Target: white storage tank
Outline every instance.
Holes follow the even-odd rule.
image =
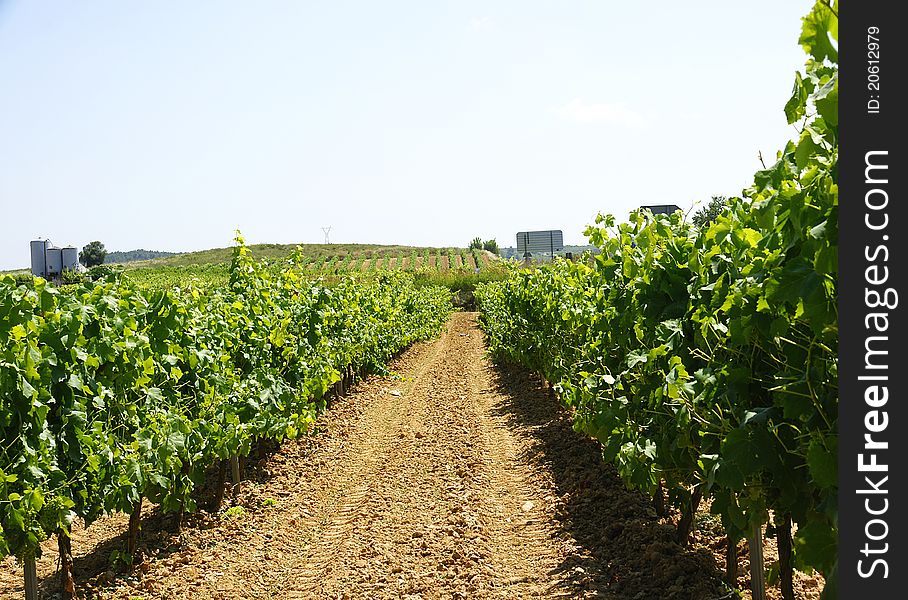
[[[46,271],[46,248],[49,243],[49,240],[34,240],[30,242],[31,268],[32,275],[40,277],[45,277]]]
[[[76,270],[79,266],[79,252],[77,248],[73,246],[67,246],[62,248],[62,270]]]
[[[52,277],[59,276],[62,272],[63,261],[62,258],[62,249],[57,247],[48,246],[45,253],[46,259],[46,269],[47,277]]]

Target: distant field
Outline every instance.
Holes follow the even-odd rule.
[[[390,245],[356,244],[258,244],[248,246],[254,256],[270,261],[286,259],[299,247],[306,258],[313,263],[320,261],[325,262],[331,260],[344,260],[349,256],[361,262],[366,259],[407,256],[413,253],[420,255],[428,251],[432,253],[451,250],[458,251],[462,249],[450,248],[433,248]],[[226,247],[181,254],[172,256],[128,263],[124,265],[127,269],[155,266],[170,266],[177,267],[194,265],[229,264],[232,254],[232,247]]]
[[[406,271],[414,274],[418,284],[443,285],[456,292],[470,292],[476,283],[503,278],[508,270],[508,262],[489,252],[449,247],[419,247],[392,245],[353,244],[260,244],[247,247],[253,256],[277,267],[289,259],[298,246],[301,250],[303,271],[313,277],[322,277],[329,280],[354,274],[367,277],[389,271]],[[224,285],[228,282],[228,269],[232,256],[232,247],[207,250],[106,266],[123,272],[123,276],[139,286],[160,289],[191,286],[198,288],[206,288]],[[29,269],[5,272],[12,275],[28,275]]]
[[[506,270],[506,262],[490,252],[448,247],[417,247],[392,245],[340,244],[299,244],[303,258],[303,271],[317,277],[339,277],[351,274],[376,274],[381,272],[401,270],[414,273],[419,282],[445,285],[454,290],[468,289],[479,282],[503,277]],[[219,248],[124,264],[124,276],[140,285],[156,288],[191,285],[198,287],[223,285],[228,279],[228,268],[232,255],[232,248]],[[260,244],[248,246],[253,256],[276,265],[288,259],[298,245]]]

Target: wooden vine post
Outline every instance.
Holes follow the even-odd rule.
[[[665,496],[664,489],[661,478],[653,495],[653,504],[657,517],[667,517],[667,512],[665,502]]]
[[[230,463],[231,473],[233,485],[233,495],[238,494],[240,489],[241,475],[238,456],[234,455],[229,459]]]
[[[211,512],[218,512],[221,508],[226,487],[227,471],[227,466],[228,460],[221,460],[218,469],[218,476],[215,488],[215,495],[211,504]]]
[[[176,520],[175,528],[177,533],[181,533],[182,531],[185,515],[186,500],[185,499],[185,491],[180,501],[180,506]],[[191,465],[188,461],[185,461],[182,466],[181,473],[184,476],[188,475]]]
[[[777,541],[779,556],[780,578],[780,584],[783,600],[794,600],[793,579],[792,550],[792,544],[791,533],[792,523],[790,515],[784,515],[777,527]]]
[[[729,533],[726,537],[727,546],[726,551],[726,565],[725,570],[727,583],[732,590],[737,589],[737,539],[733,537]]]
[[[762,524],[758,522],[752,525],[751,534],[748,540],[748,546],[750,561],[750,567],[752,598],[754,600],[766,600],[766,589],[764,575],[764,566],[763,547]]]
[[[71,527],[59,530],[57,536],[60,563],[62,596],[63,600],[74,600],[76,596],[75,584],[73,574],[73,560],[71,544]]]
[[[183,524],[185,516],[185,499],[180,499],[180,507],[175,520],[175,530],[177,534],[182,533],[183,528]]]
[[[131,513],[128,525],[127,542],[127,554],[130,561],[130,565],[135,561],[138,545],[138,538],[140,529],[141,519],[142,497],[140,496]]]
[[[38,588],[36,568],[36,563],[34,555],[30,553],[24,557],[23,562],[25,593],[25,600],[38,600]]]

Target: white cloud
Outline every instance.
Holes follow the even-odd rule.
[[[476,32],[491,32],[496,30],[497,28],[495,21],[489,16],[483,16],[479,17],[471,17],[469,24],[471,31]]]
[[[558,117],[564,120],[582,123],[595,123],[614,124],[637,128],[646,126],[647,122],[641,114],[629,108],[623,103],[588,103],[580,98],[576,98],[555,110]]]

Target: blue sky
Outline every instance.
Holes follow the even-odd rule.
[[[562,229],[566,243],[583,243],[582,229],[601,211],[622,217],[641,204],[677,204],[686,208],[715,194],[735,195],[751,183],[761,150],[768,163],[794,133],[781,112],[805,56],[797,43],[801,18],[813,3],[787,0],[667,2],[546,1],[476,2],[331,1],[48,2],[0,0],[0,270],[28,266],[28,241],[39,236],[80,247],[97,238],[110,250],[147,249],[181,251],[228,246],[237,227],[250,242],[322,242],[322,226],[332,226],[331,242],[463,246],[476,235],[512,246],[517,230]]]

